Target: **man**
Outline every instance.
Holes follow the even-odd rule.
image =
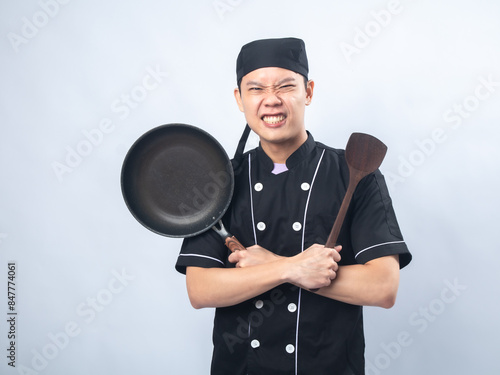
[[[186,274],[189,298],[195,308],[216,307],[213,336],[214,348],[211,374],[277,375],[282,374],[331,375],[364,374],[364,344],[362,306],[367,305],[389,308],[394,304],[399,282],[399,270],[410,262],[411,256],[402,238],[383,177],[378,171],[364,178],[357,187],[338,240],[340,246],[331,249],[324,246],[347,188],[348,172],[343,151],[330,148],[315,141],[305,128],[304,114],[313,97],[314,82],[308,79],[308,64],[303,41],[295,38],[257,40],[242,47],[237,62],[237,88],[234,93],[239,109],[244,113],[248,126],[261,138],[259,147],[242,155],[248,132],[244,133],[233,163],[235,174],[235,191],[231,205],[223,219],[224,224],[247,249],[230,253],[215,232],[209,231],[184,241],[176,266],[177,270]]]

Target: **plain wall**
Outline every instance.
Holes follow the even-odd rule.
[[[99,375],[110,374],[209,374],[213,309],[194,310],[187,299],[184,276],[173,270],[181,241],[157,235],[140,226],[125,207],[120,188],[120,169],[126,153],[135,140],[147,130],[166,123],[190,123],[213,134],[232,156],[245,122],[234,101],[236,55],[243,44],[258,38],[293,36],[305,39],[310,63],[310,76],[316,83],[313,103],[306,110],[306,126],[318,141],[342,149],[353,131],[372,133],[390,147],[381,169],[386,176],[402,231],[415,260],[402,272],[397,304],[391,309],[365,308],[367,375],[473,374],[498,374],[500,365],[496,359],[499,342],[498,262],[496,239],[499,221],[498,174],[500,123],[500,4],[496,1],[282,1],[245,0],[143,1],[29,1],[0,3],[0,127],[0,348],[1,374]],[[15,335],[16,369],[8,365],[9,332],[8,263],[16,263],[15,293],[16,313]]]

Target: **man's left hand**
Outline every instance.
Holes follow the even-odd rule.
[[[237,267],[241,268],[263,264],[278,260],[281,257],[264,248],[258,245],[254,245],[243,250],[238,250],[231,253],[228,259],[230,263],[235,263]]]

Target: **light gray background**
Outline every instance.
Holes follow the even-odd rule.
[[[173,270],[181,240],[158,236],[143,228],[129,213],[121,196],[119,177],[122,161],[129,147],[143,132],[162,124],[174,122],[192,123],[214,134],[232,156],[245,121],[234,102],[235,59],[243,43],[263,37],[297,36],[305,39],[310,62],[310,75],[316,82],[315,97],[306,114],[307,127],[319,141],[342,149],[352,131],[368,132],[382,139],[390,148],[381,170],[386,174],[402,230],[415,259],[402,273],[397,305],[391,309],[365,308],[368,374],[498,374],[499,323],[498,283],[498,174],[500,122],[500,5],[496,0],[462,1],[265,1],[261,0],[125,1],[3,1],[0,5],[0,105],[1,115],[0,158],[0,349],[1,374],[209,374],[213,310],[194,310],[187,299],[184,277]],[[17,262],[16,370],[7,364],[7,262]],[[101,123],[107,133],[96,134]],[[78,160],[72,152],[85,153]]]

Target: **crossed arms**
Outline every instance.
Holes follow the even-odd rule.
[[[235,251],[229,257],[229,261],[236,264],[236,268],[213,268],[187,267],[186,276],[187,289],[191,303],[195,308],[231,306],[255,297],[283,283],[291,283],[302,288],[310,290],[318,289],[315,293],[332,299],[351,304],[389,308],[394,305],[399,284],[399,255],[386,256],[374,259],[363,264],[341,266],[337,265],[341,258],[341,246],[330,249],[316,243],[304,251],[292,257],[281,257],[257,245],[249,247],[245,250]]]

